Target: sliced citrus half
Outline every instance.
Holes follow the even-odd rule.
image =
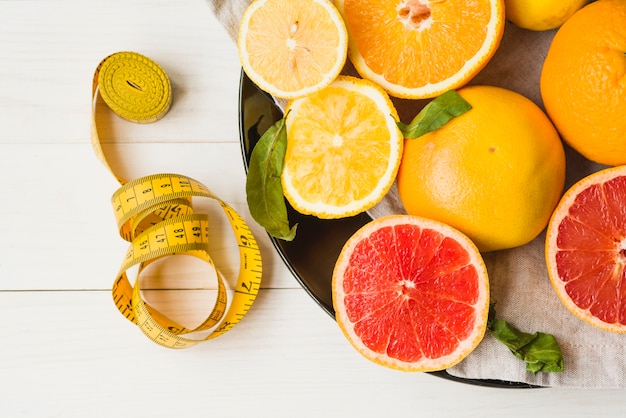
[[[626,333],[626,203],[626,165],[601,170],[584,178],[574,185],[566,192],[555,210],[548,227],[545,247],[547,268],[551,282],[560,300],[573,314],[590,324],[607,331],[618,333]]]
[[[465,84],[485,66],[497,50],[503,33],[505,20],[503,0],[475,0],[471,2],[460,0],[334,0],[343,17],[349,34],[348,55],[354,66],[362,77],[375,81],[393,96],[412,99],[430,98]]]
[[[380,87],[367,80],[348,76],[339,76],[331,85],[316,93],[290,102],[285,109],[287,137],[287,145],[281,179],[285,197],[297,211],[323,218],[339,218],[354,215],[367,210],[380,201],[391,187],[396,176],[402,154],[403,136],[396,124],[398,117],[396,110],[389,97]]]
[[[261,89],[277,97],[288,99],[305,96],[330,84],[341,71],[347,58],[347,32],[341,16],[330,0],[255,0],[246,8],[241,21],[238,39],[238,47],[241,64],[246,73]]]
[[[338,258],[332,277],[332,293],[336,319],[345,336],[358,352],[368,359],[383,366],[406,371],[435,371],[450,367],[464,359],[484,338],[489,308],[489,280],[483,260],[477,248],[468,238],[457,230],[440,222],[409,215],[389,215],[366,224],[347,241]]]

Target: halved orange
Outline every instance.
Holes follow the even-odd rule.
[[[332,278],[332,293],[336,319],[340,328],[353,347],[367,359],[386,367],[407,371],[437,371],[453,366],[468,356],[485,336],[489,307],[489,282],[486,268],[478,250],[469,238],[446,224],[424,218],[407,215],[389,215],[375,220],[365,225],[346,242],[337,261]]]
[[[503,33],[505,20],[503,0],[476,0],[469,2],[465,0],[334,0],[343,17],[348,30],[349,38],[348,56],[361,76],[374,81],[387,90],[390,95],[404,98],[417,99],[434,97],[450,89],[455,89],[465,84],[483,68],[494,54],[499,45]]]
[[[401,159],[403,144],[403,136],[396,124],[398,117],[396,110],[389,97],[379,86],[367,80],[348,76],[339,76],[330,86],[308,96],[291,101],[285,109],[287,137],[287,146],[281,178],[285,197],[297,211],[323,218],[338,218],[350,216],[367,210],[380,201],[393,184]]]
[[[330,0],[255,0],[245,10],[240,26],[238,41],[240,61],[245,72],[261,89],[277,97],[288,99],[301,97],[319,90],[332,82],[341,71],[347,58],[347,32],[341,16]]]
[[[618,333],[626,333],[626,203],[626,165],[598,171],[584,178],[570,188],[564,195],[557,207],[549,223],[545,248],[547,268],[552,285],[563,304],[576,316],[594,326],[607,331]]]

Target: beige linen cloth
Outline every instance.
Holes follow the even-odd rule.
[[[598,330],[575,317],[561,304],[552,288],[547,275],[544,259],[544,232],[532,242],[519,248],[483,254],[490,275],[491,297],[496,303],[497,316],[511,323],[522,331],[530,333],[537,331],[553,334],[559,343],[564,357],[565,371],[558,373],[539,373],[535,375],[525,370],[525,364],[513,356],[506,347],[494,339],[488,332],[478,347],[462,362],[447,371],[457,377],[476,379],[493,379],[553,387],[597,388],[626,388],[626,335],[618,335]],[[555,31],[543,32],[524,31],[508,23],[498,51],[485,69],[472,80],[471,84],[497,85],[519,92],[543,107],[539,91],[539,77],[542,64]],[[209,0],[209,5],[232,39],[236,40],[240,18],[250,0]],[[567,188],[576,180],[600,167],[590,163],[567,147]],[[403,211],[394,188],[381,203],[369,212],[374,217]],[[408,123],[425,103],[405,100],[394,100],[402,121]]]

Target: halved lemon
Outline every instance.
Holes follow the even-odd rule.
[[[255,0],[248,7],[243,15],[238,38],[238,47],[241,64],[248,77],[265,91],[277,97],[291,99],[308,95],[330,84],[341,71],[347,58],[347,32],[341,16],[330,0],[300,0],[296,1],[278,0]]]
[[[370,208],[381,200],[392,185],[398,170],[403,148],[403,136],[396,124],[397,112],[387,94],[378,85],[366,80],[348,76],[339,76],[331,85],[316,93],[290,102],[286,109],[287,146],[281,179],[285,196],[292,206],[301,213],[314,215],[321,218],[339,218],[354,215]]]

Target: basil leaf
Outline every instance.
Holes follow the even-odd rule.
[[[554,336],[540,332],[530,334],[520,331],[510,324],[503,320],[496,319],[494,304],[490,306],[489,318],[487,327],[494,337],[508,347],[511,352],[518,358],[526,362],[526,370],[534,373],[543,372],[560,372],[564,370],[564,366],[562,354],[559,346]]]
[[[401,122],[397,122],[398,126],[405,138],[409,138],[413,139],[440,128],[453,118],[459,116],[472,108],[470,104],[466,101],[454,90],[449,90],[431,101],[421,110],[411,123],[407,125]]]
[[[289,241],[294,240],[297,224],[290,228],[281,180],[281,176],[287,144],[287,137],[285,124],[286,116],[278,121],[263,134],[252,151],[246,179],[246,189],[247,201],[251,215],[269,234],[277,238]]]

